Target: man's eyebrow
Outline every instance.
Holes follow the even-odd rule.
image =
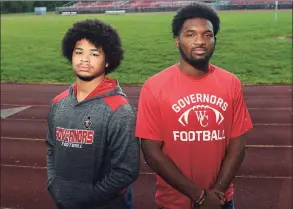
[[[184,29],[183,32],[195,32],[197,30],[188,29]]]
[[[82,48],[76,47],[75,46],[75,50],[84,50]],[[91,51],[95,51],[100,52],[100,50],[98,49],[90,49]]]
[[[185,29],[187,30],[183,30],[183,32],[195,32],[197,30],[189,29]],[[210,29],[208,29],[203,32],[214,32]]]

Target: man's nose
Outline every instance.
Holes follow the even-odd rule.
[[[88,55],[86,54],[84,54],[81,59],[81,61],[85,62],[89,62],[90,60]]]
[[[197,35],[193,40],[193,45],[195,46],[206,45],[206,41],[204,37],[205,36],[199,35]]]

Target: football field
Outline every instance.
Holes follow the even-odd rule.
[[[61,41],[66,31],[74,22],[90,18],[97,18],[113,25],[119,32],[125,52],[125,58],[122,64],[112,76],[119,79],[121,84],[141,84],[150,76],[175,63],[179,60],[179,54],[171,33],[171,23],[174,13],[144,13],[140,14],[108,15],[101,14],[68,16],[63,16],[51,14],[43,16],[27,15],[2,15],[1,20],[1,71],[2,81],[19,82],[72,83],[75,78],[70,65],[61,55]],[[283,84],[292,82],[291,74],[292,64],[291,58],[292,46],[292,39],[286,39],[287,36],[292,35],[292,11],[279,11],[277,21],[274,20],[274,10],[268,12],[258,11],[252,11],[220,12],[221,28],[218,37],[218,42],[215,53],[212,59],[212,63],[236,74],[244,84],[266,83]]]

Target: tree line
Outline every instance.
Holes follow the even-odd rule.
[[[47,11],[54,11],[56,7],[58,7],[62,6],[67,3],[72,2],[70,1],[1,1],[1,14],[15,13],[19,13],[34,12],[34,8],[37,7],[46,7],[47,9]]]

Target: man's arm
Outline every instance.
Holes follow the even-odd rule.
[[[245,157],[246,133],[253,127],[251,119],[249,114],[248,109],[245,103],[243,93],[242,86],[239,80],[237,78],[235,81],[235,88],[234,86],[235,91],[233,101],[233,118],[231,132],[231,137],[226,155],[222,164],[222,166],[216,182],[214,186],[214,189],[218,190],[224,193],[234,178]]]
[[[202,194],[202,190],[199,188],[191,181],[180,171],[172,160],[162,152],[163,142],[164,139],[161,138],[162,125],[164,122],[162,119],[160,111],[160,98],[151,89],[152,84],[148,85],[148,83],[143,85],[141,92],[138,105],[138,109],[136,131],[136,136],[142,139],[141,145],[143,154],[146,161],[148,165],[170,185],[175,189],[194,200],[197,200],[200,195]]]
[[[203,191],[198,187],[184,175],[180,171],[176,166],[173,161],[168,158],[162,151],[163,142],[157,141],[152,140],[142,139],[141,145],[143,154],[146,161],[149,166],[171,186],[187,196],[193,200],[197,200],[200,196]]]
[[[54,149],[55,144],[54,140],[54,136],[53,132],[54,128],[52,122],[52,104],[48,115],[48,129],[46,138],[47,156],[47,174],[48,184],[51,182],[55,174],[55,166]]]
[[[226,156],[225,157],[222,165],[221,170],[216,183],[213,188],[223,193],[226,191],[233,180],[236,174],[244,159],[245,155],[246,136],[245,135],[241,135],[241,136],[234,138],[231,139]]]
[[[134,137],[135,119],[135,111],[129,105],[118,108],[111,118],[108,128],[109,151],[111,152],[111,160],[110,158],[111,169],[109,173],[100,181],[94,186],[94,195],[95,201],[99,204],[104,204],[108,200],[116,196],[132,183],[136,180],[139,174],[140,158],[140,147],[138,138]]]

